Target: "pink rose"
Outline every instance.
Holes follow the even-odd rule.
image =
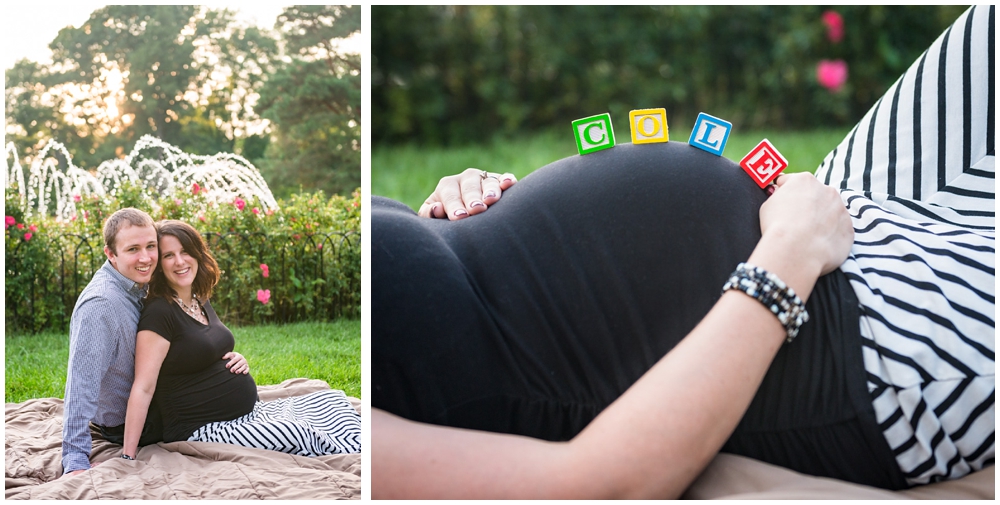
[[[270,290],[258,290],[257,295],[257,299],[263,304],[267,304],[270,298]]]
[[[322,250],[323,246],[323,245],[324,244],[320,243],[316,245],[318,250]]]
[[[261,264],[260,267],[261,268],[263,273],[263,277],[265,278],[269,277],[269,269],[268,265],[264,264]]]
[[[844,33],[844,21],[842,16],[837,11],[829,10],[823,13],[821,19],[827,30],[827,36],[830,41],[834,43],[838,43],[843,39]]]
[[[38,226],[33,224],[29,226],[29,230],[32,232],[36,232],[38,228],[36,227]]]
[[[816,71],[817,80],[820,85],[832,92],[837,92],[846,83],[848,76],[848,67],[846,62],[839,60],[822,60],[818,63]]]
[[[255,215],[259,215],[260,212],[259,208],[255,207],[252,210],[252,211]]]
[[[242,199],[238,197],[237,197],[234,202],[235,206],[237,207],[239,211],[241,211],[245,208],[246,202]]]
[[[82,199],[80,195],[74,195],[73,198],[74,202],[80,202]]]
[[[18,229],[22,229],[24,228],[24,224],[22,223],[17,223],[16,226]]]
[[[24,240],[26,241],[30,241],[33,235],[33,234],[29,232],[24,235]]]
[[[201,188],[198,183],[193,183],[192,188],[191,190],[193,195],[197,195],[200,192]]]
[[[7,215],[9,216],[5,216],[5,229],[10,226],[15,224],[16,223],[16,219],[12,216]]]

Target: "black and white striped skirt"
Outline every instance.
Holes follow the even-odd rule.
[[[283,452],[303,456],[317,456],[361,452],[360,434],[361,430],[360,416],[341,390],[325,390],[306,395],[256,403],[252,412],[234,420],[210,423],[196,430],[187,441],[224,443]]]
[[[839,189],[855,225],[855,244],[841,269],[848,275],[860,303],[864,361],[876,417],[903,473],[911,485],[956,478],[995,463],[995,205],[994,6],[976,6],[965,12],[908,70],[817,169],[817,178]]]

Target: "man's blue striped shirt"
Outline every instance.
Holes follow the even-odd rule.
[[[72,315],[70,327],[70,351],[65,393],[62,464],[64,473],[89,468],[92,440],[89,426],[91,422],[106,426],[116,426],[124,424],[128,400],[134,377],[136,332],[142,301],[145,294],[144,287],[129,279],[115,269],[110,261],[106,261],[79,296]]]

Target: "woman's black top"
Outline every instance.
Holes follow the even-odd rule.
[[[734,163],[679,142],[622,146],[583,156],[573,156],[540,168],[513,186],[485,213],[454,222],[421,218],[403,204],[379,197],[372,197],[371,352],[372,406],[416,421],[557,440],[571,439],[696,326],[721,295],[721,288],[738,263],[747,259],[760,237],[759,208],[768,196]],[[857,300],[846,278],[838,271],[819,279],[807,305],[811,318],[794,341],[780,350],[745,416],[724,449],[804,472],[889,488],[906,486],[872,413],[862,361]]]
[[[235,419],[252,411],[258,398],[256,385],[250,374],[230,373],[222,356],[234,349],[235,340],[232,333],[220,320],[209,302],[203,304],[209,320],[205,326],[188,315],[175,303],[163,298],[155,298],[145,302],[137,329],[153,331],[171,343],[160,370],[153,399],[162,414],[164,441],[169,442],[188,439],[195,430],[208,423]]]

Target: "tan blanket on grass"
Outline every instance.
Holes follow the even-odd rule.
[[[119,458],[121,447],[96,437],[91,460],[99,465],[81,474],[60,478],[63,401],[57,398],[45,398],[5,404],[5,499],[361,499],[361,454],[324,456],[312,458],[231,445],[200,442],[182,442],[162,443],[141,448],[135,462]],[[258,387],[260,399],[266,401],[329,389],[324,381],[305,379],[290,379],[278,385]],[[351,402],[360,413],[360,401],[350,397]]]
[[[828,478],[815,477],[747,458],[729,454],[719,454],[681,498],[688,499],[738,499],[761,500],[796,499],[882,499],[895,500],[918,499],[943,500],[973,499],[978,500],[995,500],[995,467],[991,466],[983,470],[956,480],[920,486],[907,490],[894,492]]]

